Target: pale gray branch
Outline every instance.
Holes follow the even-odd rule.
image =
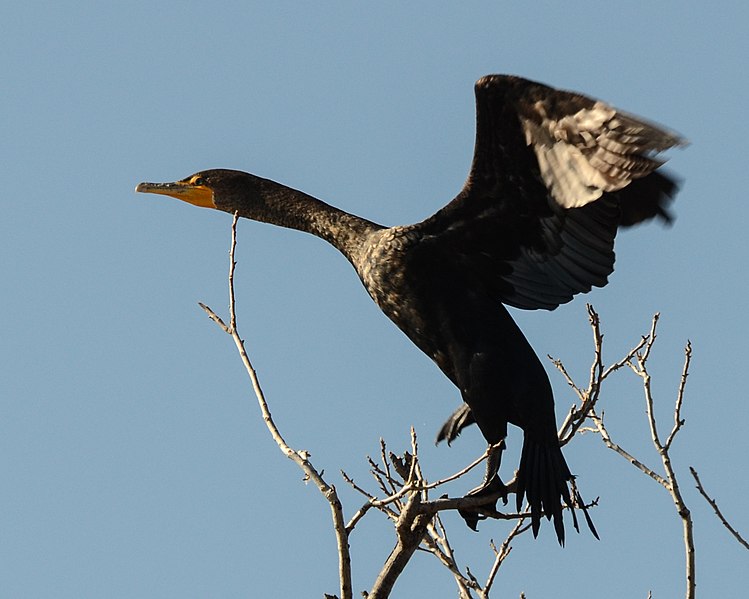
[[[308,459],[309,453],[292,449],[284,439],[274,421],[254,368],[246,351],[244,343],[237,330],[234,284],[235,260],[238,215],[235,213],[232,223],[231,234],[229,281],[229,300],[230,322],[228,326],[204,304],[200,304],[215,323],[231,336],[251,381],[263,418],[270,433],[280,450],[300,467],[308,479],[314,483],[328,502],[330,506],[339,553],[339,574],[341,599],[352,599],[351,564],[347,532],[341,503],[334,487],[327,484]]]
[[[579,389],[562,365],[555,363],[567,382],[576,392],[581,401],[580,406],[573,406],[560,429],[560,443],[569,441],[577,432],[590,431],[592,427],[583,427],[584,420],[590,419],[606,447],[614,451],[669,492],[682,522],[686,560],[686,599],[693,599],[696,590],[695,575],[695,552],[691,514],[683,499],[676,474],[671,461],[670,450],[675,439],[684,424],[681,413],[691,357],[691,344],[687,343],[685,350],[685,361],[674,407],[674,424],[664,443],[662,442],[655,415],[651,378],[647,364],[657,336],[658,313],[653,316],[650,331],[624,357],[607,368],[602,367],[602,346],[603,336],[600,330],[600,318],[590,305],[588,311],[594,339],[594,356],[587,389]],[[603,421],[603,417],[597,414],[595,407],[600,395],[601,384],[605,378],[625,365],[641,378],[646,408],[646,415],[652,442],[661,459],[666,476],[661,475],[613,441]]]
[[[647,466],[613,441],[603,421],[603,417],[598,415],[594,412],[591,412],[590,417],[596,426],[596,430],[600,435],[605,445],[610,449],[624,458],[634,466],[666,489],[668,489],[668,482],[663,477]]]

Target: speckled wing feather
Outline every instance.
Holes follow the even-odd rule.
[[[543,181],[558,205],[565,208],[581,207],[600,198],[604,192],[616,191],[626,187],[632,180],[648,176],[664,163],[653,155],[679,144],[679,138],[668,132],[618,111],[599,100],[585,108],[587,98],[571,96],[574,100],[567,102],[565,108],[571,111],[577,109],[573,114],[558,112],[560,106],[539,100],[525,106],[520,118],[527,143],[535,153]]]
[[[637,223],[657,215],[668,218],[664,208],[675,191],[676,183],[656,170],[664,163],[654,155],[685,142],[675,134],[585,96],[555,89],[517,77],[490,74],[476,82],[477,130],[472,170],[462,191],[451,203],[420,225],[459,260],[480,265],[479,271],[500,301],[518,307],[552,309],[594,286],[604,286],[614,264],[613,244],[618,227]]]

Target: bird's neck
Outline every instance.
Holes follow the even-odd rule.
[[[280,226],[310,233],[329,242],[346,256],[354,264],[370,233],[380,230],[382,226],[331,206],[305,193],[266,179],[260,179],[258,189],[261,200],[250,209],[239,209],[239,216]]]

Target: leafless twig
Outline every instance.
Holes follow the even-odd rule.
[[[229,285],[229,304],[230,322],[228,326],[207,306],[201,303],[200,305],[210,318],[232,337],[250,379],[264,420],[270,433],[282,452],[302,469],[308,479],[314,483],[329,503],[338,547],[339,561],[339,574],[341,599],[352,599],[351,570],[351,562],[348,541],[348,534],[345,523],[342,506],[335,488],[325,482],[321,475],[310,462],[308,452],[295,450],[290,447],[281,434],[273,419],[257,376],[246,351],[244,342],[237,331],[234,286],[235,257],[237,221],[239,217],[235,213],[232,225],[232,232],[230,252]]]
[[[349,524],[350,529],[371,507],[381,511],[396,524],[397,538],[396,545],[368,597],[372,599],[387,597],[403,567],[415,550],[421,550],[432,554],[453,575],[461,599],[487,599],[500,566],[511,552],[511,541],[530,528],[526,521],[530,514],[504,514],[485,506],[487,517],[519,520],[498,549],[491,545],[496,557],[485,582],[481,583],[468,568],[462,569],[457,562],[448,538],[447,532],[439,517],[439,512],[443,510],[482,506],[497,499],[469,497],[429,499],[429,491],[435,489],[435,483],[428,483],[423,476],[419,463],[415,431],[411,430],[411,450],[398,457],[381,447],[381,463],[371,462],[371,467],[381,489],[396,489],[395,493],[383,499],[377,499],[374,495],[363,489],[344,473],[344,477],[352,487],[367,498],[367,502],[360,509]],[[442,480],[451,481],[467,472],[470,467]],[[485,454],[471,465],[478,463],[483,459]]]
[[[717,504],[716,500],[710,497],[705,490],[699,478],[698,474],[694,468],[690,466],[690,472],[695,480],[697,489],[713,509],[716,515],[724,526],[725,526],[738,542],[747,549],[749,549],[749,544],[731,524],[727,520],[723,515]]]
[[[691,514],[684,501],[670,455],[672,445],[684,423],[681,413],[692,354],[691,344],[687,342],[685,349],[685,360],[674,406],[674,423],[664,443],[656,422],[650,372],[647,363],[657,337],[658,314],[654,315],[649,332],[621,359],[605,369],[602,360],[603,335],[600,330],[600,318],[589,304],[588,311],[594,339],[594,358],[587,390],[576,385],[560,361],[554,360],[555,364],[580,399],[580,407],[573,406],[560,429],[561,442],[569,441],[577,431],[597,431],[606,446],[621,456],[664,488],[671,496],[682,522],[684,538],[687,599],[693,599],[696,590],[695,575],[695,551]],[[626,365],[642,380],[647,419],[653,445],[660,456],[665,475],[661,475],[613,441],[601,415],[595,409],[600,396],[601,384],[608,376]],[[590,420],[594,426],[583,428],[583,422]]]
[[[572,406],[566,418],[559,429],[558,435],[562,446],[568,443],[580,429],[591,413],[595,413],[596,404],[600,397],[602,384],[610,375],[631,362],[633,358],[651,339],[650,335],[642,337],[639,343],[634,346],[623,358],[604,369],[602,356],[603,340],[603,334],[600,327],[600,317],[591,305],[587,303],[587,309],[589,320],[593,334],[594,356],[591,366],[588,387],[583,389],[576,385],[564,366],[561,360],[555,359],[549,356],[555,366],[562,374],[569,386],[574,390],[580,401],[580,406]],[[658,314],[654,318],[654,324],[657,320]]]
[[[510,554],[513,540],[529,529],[527,512],[505,514],[495,508],[496,499],[515,491],[515,480],[508,483],[504,492],[487,497],[429,498],[430,492],[464,475],[486,459],[491,448],[469,465],[452,475],[431,483],[423,476],[419,460],[416,433],[411,429],[411,448],[400,457],[388,452],[384,440],[380,445],[379,463],[369,457],[370,471],[382,495],[375,496],[342,472],[344,480],[367,499],[347,524],[335,486],[328,484],[310,462],[308,452],[291,448],[281,434],[273,419],[257,377],[237,328],[234,283],[237,215],[232,223],[229,277],[229,325],[207,306],[200,304],[211,319],[232,338],[250,378],[264,420],[274,440],[284,454],[295,462],[329,502],[338,548],[341,599],[352,599],[351,562],[349,539],[357,523],[371,510],[380,511],[396,525],[396,544],[368,595],[369,599],[384,599],[388,597],[398,577],[418,549],[432,554],[453,575],[461,599],[487,599],[501,566]],[[685,351],[685,361],[674,409],[674,424],[663,442],[654,416],[654,402],[647,362],[656,339],[658,315],[654,316],[649,333],[618,361],[605,367],[602,355],[603,337],[598,314],[588,305],[588,314],[593,334],[594,352],[587,388],[577,385],[560,360],[553,361],[580,402],[572,406],[559,431],[560,444],[565,445],[580,432],[597,432],[607,446],[622,456],[669,492],[683,521],[687,563],[687,599],[694,597],[694,548],[691,517],[682,497],[669,452],[684,423],[681,413],[691,357],[691,346],[688,342]],[[648,421],[654,446],[659,454],[665,474],[657,473],[613,441],[597,409],[603,381],[625,365],[642,379]],[[458,565],[439,512],[457,509],[479,509],[483,517],[517,521],[499,548],[491,543],[494,561],[483,584],[469,569]],[[696,472],[692,471],[700,491],[712,506],[723,523],[745,547],[749,546],[725,520],[714,502],[704,492]]]

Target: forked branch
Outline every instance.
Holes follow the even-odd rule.
[[[401,458],[387,453],[385,443],[381,442],[381,466],[370,459],[371,471],[385,498],[379,499],[365,491],[344,473],[344,479],[367,497],[367,501],[346,524],[343,509],[335,487],[327,483],[320,472],[311,464],[309,452],[294,449],[288,444],[274,421],[256,373],[237,328],[236,304],[234,282],[238,217],[235,213],[231,228],[230,263],[228,276],[229,298],[229,325],[205,304],[199,304],[213,322],[232,338],[250,379],[264,421],[272,437],[282,452],[302,469],[306,478],[315,484],[329,504],[338,547],[340,590],[341,599],[352,599],[351,560],[349,546],[349,538],[357,522],[372,508],[382,511],[396,524],[397,542],[368,596],[371,599],[383,599],[388,597],[397,578],[419,546],[432,553],[453,573],[463,597],[470,598],[472,588],[482,599],[487,597],[499,566],[510,552],[509,542],[528,527],[523,525],[524,514],[505,514],[486,508],[487,517],[521,519],[496,554],[495,564],[486,583],[481,586],[471,574],[463,575],[455,562],[444,528],[439,520],[438,514],[441,510],[475,507],[494,502],[498,497],[429,500],[427,492],[465,474],[486,459],[488,451],[459,472],[434,483],[428,483],[423,477],[418,461],[418,446],[413,429],[411,436],[411,453],[407,453]]]
[[[207,306],[201,303],[200,305],[210,318],[232,337],[252,384],[263,419],[274,440],[283,453],[300,467],[308,479],[314,483],[329,503],[338,548],[339,562],[339,574],[341,599],[352,599],[351,570],[351,563],[346,526],[342,506],[334,486],[328,485],[321,475],[309,460],[309,455],[306,451],[293,449],[284,439],[274,421],[257,376],[236,326],[236,309],[234,283],[236,238],[237,222],[239,217],[235,213],[231,229],[230,264],[228,279],[229,283],[229,302],[230,324],[227,326],[220,317]]]
[[[560,430],[560,439],[564,442],[569,441],[576,432],[590,431],[598,433],[606,446],[621,456],[661,486],[670,494],[683,525],[685,555],[686,599],[693,599],[696,590],[695,575],[695,549],[691,514],[683,498],[670,453],[673,444],[684,423],[681,413],[692,354],[691,344],[687,342],[685,349],[685,359],[674,407],[674,423],[664,443],[656,421],[650,371],[648,367],[648,360],[657,337],[658,314],[654,315],[649,332],[620,360],[605,369],[602,358],[603,336],[600,331],[600,318],[589,304],[588,310],[594,341],[594,357],[588,386],[585,390],[576,385],[560,361],[553,361],[570,386],[575,390],[580,402],[580,406],[573,406]],[[641,379],[646,409],[647,420],[652,442],[661,460],[664,474],[660,474],[613,440],[596,408],[600,395],[602,383],[608,376],[626,365]],[[585,421],[590,421],[593,426],[582,428]]]
[[[256,374],[237,328],[234,283],[237,215],[232,223],[229,277],[229,325],[204,304],[199,304],[215,323],[232,338],[250,378],[262,416],[271,435],[282,452],[297,464],[328,501],[338,547],[340,590],[340,599],[353,599],[349,539],[359,521],[370,511],[379,511],[395,524],[396,544],[368,595],[369,599],[383,599],[388,597],[399,575],[417,550],[431,553],[453,576],[461,599],[487,599],[501,566],[512,551],[512,540],[529,529],[527,512],[504,513],[493,507],[501,493],[488,497],[430,498],[429,493],[462,476],[485,460],[491,448],[465,468],[452,475],[431,483],[424,478],[419,461],[416,433],[411,429],[411,449],[400,457],[388,452],[385,443],[381,442],[379,462],[369,459],[372,475],[381,493],[379,497],[369,492],[344,473],[344,480],[365,497],[365,502],[347,523],[340,500],[334,486],[328,484],[310,461],[308,452],[294,449],[287,443],[274,421]],[[588,305],[588,314],[593,336],[594,353],[587,388],[577,385],[560,360],[553,360],[580,403],[573,405],[559,430],[560,445],[566,444],[579,433],[594,431],[600,435],[605,445],[622,456],[669,492],[683,523],[686,554],[687,598],[694,598],[694,547],[691,516],[684,502],[671,461],[670,451],[684,423],[681,413],[691,357],[691,345],[687,342],[684,366],[674,408],[674,424],[663,442],[655,419],[654,402],[647,362],[656,339],[658,315],[654,316],[649,333],[618,361],[605,367],[602,353],[603,339],[598,314]],[[624,366],[628,366],[642,381],[648,423],[653,444],[660,457],[664,474],[660,474],[613,441],[597,409],[603,382]],[[500,546],[490,545],[495,557],[485,581],[481,583],[468,568],[462,568],[457,564],[446,530],[439,517],[441,510],[480,509],[484,517],[517,521]],[[699,489],[724,524],[744,547],[749,548],[747,542],[726,522],[716,504],[704,491],[695,471],[692,472]],[[512,480],[504,491],[511,493],[516,489]]]

